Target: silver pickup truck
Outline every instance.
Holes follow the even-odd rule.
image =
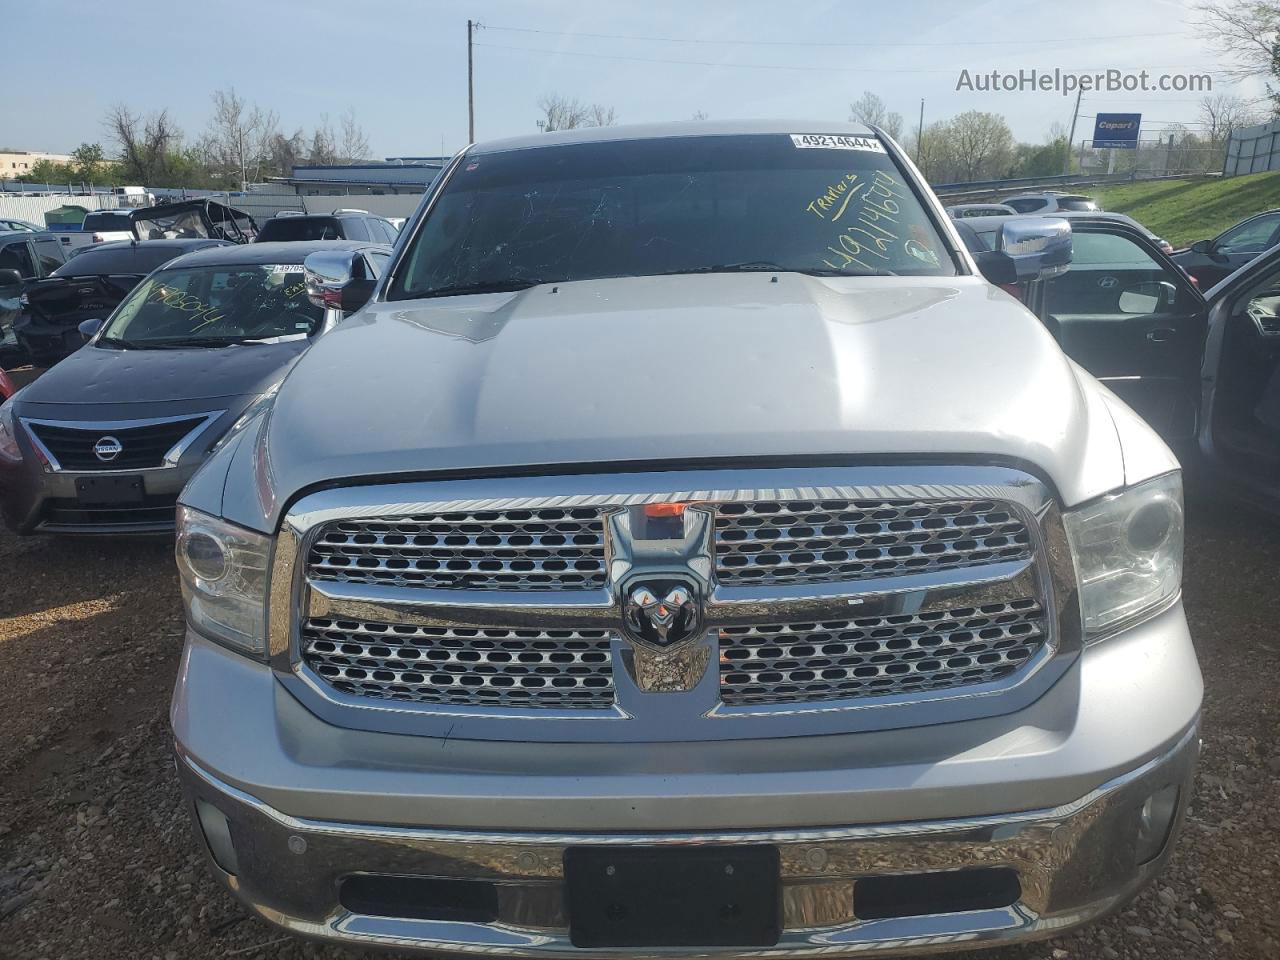
[[[1064,354],[1041,322],[995,284],[1060,271],[1058,224],[1010,228],[1003,251],[970,253],[909,159],[881,132],[843,124],[688,123],[561,132],[468,147],[443,170],[376,281],[341,251],[307,258],[309,295],[324,305],[356,311],[298,361],[272,401],[237,426],[182,493],[177,546],[189,626],[171,713],[181,776],[211,868],[257,915],[307,938],[441,954],[553,957],[746,955],[765,958],[929,952],[1053,936],[1117,908],[1158,874],[1179,828],[1196,762],[1202,683],[1181,603],[1183,520],[1180,466],[1152,429]]]

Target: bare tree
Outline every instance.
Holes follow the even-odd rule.
[[[277,135],[278,117],[274,111],[266,110],[244,99],[232,88],[228,90],[216,90],[212,95],[214,110],[209,126],[200,142],[201,151],[211,171],[239,184],[239,189],[244,190],[249,182],[259,182],[270,161],[273,138]]]
[[[708,119],[709,115],[703,110],[698,110],[692,115],[691,119],[695,121],[703,121]]]
[[[616,125],[615,109],[611,106],[606,106],[594,102],[588,109],[588,120],[585,126],[602,127]]]
[[[1200,102],[1200,118],[1204,137],[1212,144],[1219,144],[1225,142],[1234,130],[1261,122],[1263,118],[1259,115],[1258,111],[1242,98],[1220,94],[1213,96],[1205,96]]]
[[[1278,64],[1276,43],[1280,35],[1280,2],[1238,2],[1234,0],[1206,0],[1196,6],[1196,24],[1219,53],[1234,62],[1235,66],[1222,71],[1227,77],[1236,80],[1260,76],[1276,80]]]
[[[168,169],[169,155],[181,145],[181,133],[170,121],[167,110],[161,110],[144,118],[122,103],[117,103],[109,111],[104,121],[109,137],[117,145],[124,179],[146,185],[159,184]]]
[[[369,145],[367,137],[357,121],[354,107],[349,107],[340,120],[340,129],[335,148],[339,161],[348,164],[368,159]]]
[[[901,114],[888,110],[883,100],[872,91],[864,91],[863,95],[856,101],[850,104],[850,120],[882,128],[895,140],[901,140],[904,122]]]
[[[978,111],[968,111],[950,120],[949,129],[959,174],[966,180],[986,179],[999,174],[1010,162],[1014,142],[1012,134],[1002,115]]]
[[[614,108],[597,103],[588,105],[574,98],[568,98],[558,94],[548,94],[539,99],[538,106],[543,113],[542,129],[547,132],[585,127],[614,125],[616,121]]]
[[[333,164],[337,162],[337,141],[327,114],[321,116],[321,121],[314,129],[307,152],[307,161],[312,164]]]
[[[271,168],[286,176],[291,175],[293,168],[307,156],[308,144],[302,128],[297,128],[292,135],[286,136],[280,132],[274,133],[268,145]]]

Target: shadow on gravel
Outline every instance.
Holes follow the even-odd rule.
[[[0,532],[0,621],[34,614],[128,591],[169,591],[171,582],[176,586],[172,538],[120,540],[37,536],[22,538]]]

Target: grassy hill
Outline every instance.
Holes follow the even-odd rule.
[[[1082,193],[1095,197],[1104,209],[1128,214],[1177,247],[1182,247],[1200,239],[1211,238],[1233,224],[1253,214],[1280,207],[1280,171],[1227,178],[1193,178],[1181,180],[1165,180],[1081,189]]]

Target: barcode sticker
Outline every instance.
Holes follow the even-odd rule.
[[[794,148],[810,148],[856,150],[885,153],[885,148],[877,138],[860,136],[817,134],[790,134]]]

